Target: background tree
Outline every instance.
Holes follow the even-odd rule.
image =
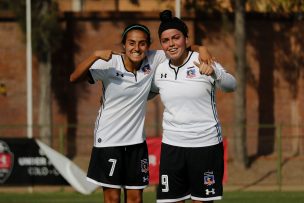
[[[273,107],[274,102],[274,93],[272,89],[275,85],[274,74],[274,70],[277,70],[281,74],[288,84],[290,91],[292,100],[289,104],[290,108],[291,121],[292,147],[292,154],[296,155],[300,153],[300,135],[302,134],[299,127],[301,124],[302,118],[300,114],[299,90],[298,90],[300,78],[303,77],[303,66],[304,56],[302,52],[304,45],[301,32],[299,29],[303,24],[304,0],[295,0],[291,1],[287,0],[270,0],[266,1],[258,0],[250,0],[249,2],[250,10],[267,14],[272,21],[271,26],[268,25],[263,31],[272,37],[267,39],[261,32],[257,32],[254,28],[259,26],[248,27],[248,33],[250,33],[252,39],[250,43],[255,47],[257,58],[260,59],[263,57],[268,59],[266,60],[259,60],[261,70],[259,80],[264,82],[258,85],[259,92],[266,92],[268,94],[260,95],[259,99],[260,107],[260,123],[265,124],[274,124],[275,118]],[[268,155],[274,152],[275,144],[275,133],[274,129],[267,128],[269,129],[260,129],[259,134],[257,156],[264,155]],[[284,20],[284,23],[278,24],[276,23],[276,19]],[[272,47],[272,49],[265,50],[264,46]],[[268,114],[264,114],[266,110]],[[268,100],[273,100],[272,103]],[[278,41],[281,43],[274,43]]]
[[[298,88],[298,82],[300,77],[301,63],[303,55],[300,51],[303,47],[296,26],[291,30],[291,24],[276,29],[272,26],[268,26],[266,31],[258,30],[258,26],[246,27],[246,20],[245,15],[247,12],[267,15],[270,17],[273,15],[281,16],[296,15],[297,17],[292,19],[298,21],[303,15],[303,0],[297,0],[293,1],[285,0],[270,0],[266,1],[258,0],[249,0],[248,2],[243,0],[234,0],[230,2],[234,16],[235,55],[236,65],[236,77],[238,84],[238,88],[235,94],[235,115],[234,138],[235,163],[248,167],[250,163],[247,152],[247,148],[246,91],[246,87],[249,82],[248,73],[251,77],[246,61],[246,33],[250,34],[250,42],[256,50],[256,59],[259,61],[261,69],[259,77],[259,82],[255,83],[259,98],[259,123],[262,125],[258,132],[258,137],[257,156],[264,155],[268,155],[274,152],[275,140],[275,129],[266,127],[265,125],[275,125],[274,112],[274,94],[273,90],[274,84],[274,69],[278,68],[284,71],[288,66],[291,71],[283,74],[284,78],[288,81],[292,93],[291,112],[291,117],[292,123],[296,126],[300,124],[301,120],[301,115],[299,115]],[[197,11],[196,16],[202,13],[215,12],[226,13],[221,7],[221,1],[217,1],[193,0],[195,1],[186,0],[185,8],[193,8]],[[293,134],[297,136],[293,140],[294,154],[298,153],[300,144],[300,140],[298,135],[300,135],[299,128],[293,127]],[[272,36],[282,37],[278,41],[283,42],[278,44],[274,44],[274,38],[266,39],[265,32]],[[279,46],[281,51],[277,56],[271,55]],[[273,50],[264,49],[266,44],[273,49]],[[198,36],[203,36],[204,33],[199,33]],[[290,49],[283,49],[287,45]],[[244,10],[247,5],[247,11]],[[201,30],[196,28],[195,30]]]
[[[274,39],[264,39],[264,32],[258,31],[256,26],[250,27],[256,30],[249,30],[249,33],[255,32],[257,35],[251,37],[255,38],[253,45],[256,47],[257,59],[260,63],[262,71],[260,71],[259,83],[256,87],[259,95],[259,122],[262,126],[259,128],[257,156],[270,154],[274,152],[275,133],[274,129],[263,125],[273,125],[275,124],[274,113],[274,95],[273,91],[274,83],[274,73],[273,75],[274,66],[282,67],[275,63],[275,56],[267,57],[266,61],[264,56],[275,51],[275,46],[281,46],[282,53],[278,60],[286,59],[284,64],[293,66],[292,71],[287,74],[283,74],[286,79],[289,83],[292,91],[290,92],[295,92],[292,98],[291,110],[292,120],[293,124],[299,125],[301,120],[297,108],[299,108],[297,96],[297,91],[294,91],[299,85],[293,81],[298,81],[300,75],[298,70],[300,69],[299,61],[304,58],[299,51],[302,43],[300,43],[299,36],[290,37],[291,30],[279,33],[284,35],[285,40],[277,40],[283,42],[289,42],[292,38],[294,42],[289,45],[290,49],[287,51],[283,48],[287,44],[274,45]],[[247,151],[247,135],[246,128],[247,124],[246,117],[246,90],[248,70],[246,60],[246,34],[248,31],[246,27],[245,8],[246,5],[252,7],[246,12],[264,12],[271,15],[275,14],[279,16],[284,16],[292,14],[303,14],[304,5],[302,0],[289,1],[289,0],[249,1],[241,0],[231,1],[235,15],[235,35],[236,77],[238,84],[238,88],[235,95],[235,124],[234,128],[235,144],[235,156],[236,162],[246,167],[249,167],[249,161]],[[300,139],[294,139],[294,153],[297,153]],[[274,27],[269,26],[265,32],[270,33],[275,33]],[[272,43],[273,50],[268,50],[264,48],[265,44]],[[295,131],[296,136],[300,134],[296,129]],[[286,65],[282,69],[286,70]],[[292,58],[297,60],[291,60]]]
[[[236,163],[239,163],[246,167],[248,166],[247,145],[246,122],[246,87],[247,81],[246,76],[247,72],[246,55],[246,40],[245,17],[245,6],[246,0],[235,0],[232,5],[234,6],[235,18],[234,23],[235,21],[235,29],[234,33],[235,41],[235,47],[236,47],[235,51],[236,69],[236,78],[238,86],[235,95],[235,118],[234,135],[235,157]]]
[[[247,72],[246,55],[246,40],[245,17],[245,7],[246,1],[242,0],[236,0],[230,1],[232,11],[228,11],[229,9],[222,7],[221,1],[217,1],[195,0],[194,1],[186,0],[185,4],[186,10],[194,9],[196,13],[196,18],[200,20],[205,18],[201,15],[206,15],[213,14],[221,16],[223,23],[221,26],[225,29],[232,27],[234,32],[235,44],[236,49],[235,50],[236,72],[235,74],[237,81],[238,87],[235,94],[235,106],[234,104],[235,116],[234,135],[234,139],[235,163],[242,166],[246,167],[248,166],[247,145],[246,122],[246,87],[247,81],[246,76]],[[196,44],[202,44],[201,38],[205,35],[204,31],[199,28],[197,23],[195,23]],[[230,26],[231,22],[229,22],[229,16],[234,13],[234,26]],[[212,33],[212,37],[216,36],[216,33]],[[222,28],[217,28],[219,33]]]
[[[31,16],[32,24],[32,46],[34,55],[36,56],[39,63],[39,110],[38,117],[40,129],[40,138],[45,144],[51,145],[51,129],[52,123],[51,118],[51,100],[52,102],[51,93],[51,66],[52,54],[58,49],[60,45],[61,33],[61,29],[58,18],[58,13],[57,2],[50,0],[32,0]],[[11,10],[14,12],[23,32],[26,33],[25,10],[25,0],[10,0],[9,3]]]

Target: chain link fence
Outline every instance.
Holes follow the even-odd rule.
[[[263,190],[267,189],[272,190],[304,190],[304,177],[302,173],[304,170],[304,155],[303,151],[304,143],[304,136],[303,134],[304,126],[294,125],[249,125],[246,127],[247,131],[247,151],[249,163],[249,168],[244,167],[240,164],[236,163],[234,159],[235,147],[234,145],[236,137],[233,136],[233,125],[223,125],[223,133],[224,137],[227,141],[227,149],[228,156],[227,165],[228,179],[225,185],[225,189],[238,190]],[[51,142],[54,149],[67,156],[71,159],[85,171],[87,170],[91,151],[93,144],[93,137],[94,125],[53,125],[51,129],[52,133]],[[7,138],[22,137],[26,138],[26,125],[0,125],[0,139],[5,137]],[[42,126],[33,126],[34,132],[34,138],[39,139],[39,130]],[[148,128],[155,128],[155,126],[146,126],[146,132],[152,131]],[[68,133],[73,131],[73,135]],[[146,136],[151,136],[148,132]],[[72,148],[73,153],[69,152]]]

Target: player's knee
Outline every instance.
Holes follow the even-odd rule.
[[[104,193],[104,202],[107,203],[119,203],[120,201],[120,190],[118,189],[113,189],[105,188],[103,189]]]
[[[127,199],[127,203],[142,203],[143,201],[141,196],[131,196],[133,197],[128,197]]]
[[[142,193],[140,192],[134,192],[130,193],[130,191],[127,195],[127,203],[142,203],[143,201],[142,197]]]
[[[120,196],[111,194],[111,195],[104,196],[104,202],[107,203],[119,203],[120,201]]]

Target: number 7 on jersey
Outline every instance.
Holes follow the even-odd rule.
[[[109,176],[113,176],[114,170],[115,170],[115,166],[117,161],[116,159],[110,159],[107,161],[112,163],[111,169],[109,173]]]

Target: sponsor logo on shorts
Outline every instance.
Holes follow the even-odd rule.
[[[149,176],[145,176],[147,177],[143,177],[143,182],[148,182],[149,178]]]
[[[147,167],[149,167],[148,160],[149,159],[142,159],[141,162],[141,172],[146,173],[148,173],[149,168]]]
[[[204,175],[204,185],[210,186],[214,184],[215,184],[215,179],[213,173],[214,172],[205,172]]]
[[[190,67],[188,67],[187,70],[186,74],[187,72],[186,78],[192,78],[196,76],[196,71],[194,66]]]
[[[206,191],[205,189],[206,195],[210,195],[210,194],[214,195],[215,193],[215,189],[213,188],[210,190],[206,189]]]
[[[10,150],[8,145],[4,142],[0,140],[0,183],[4,183],[9,177],[11,173],[13,167],[14,159],[13,153]]]

